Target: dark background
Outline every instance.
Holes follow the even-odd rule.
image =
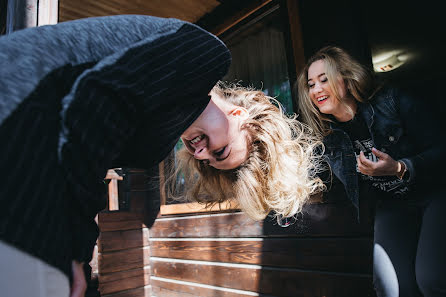
[[[389,72],[377,74],[380,79],[411,92],[428,105],[432,112],[433,116],[441,120],[441,124],[445,125],[442,113],[446,106],[444,86],[446,86],[446,60],[444,56],[446,52],[446,29],[444,12],[440,7],[441,2],[427,1],[386,1],[382,0],[372,1],[352,1],[348,0],[334,1],[305,1],[300,1],[300,7],[304,40],[305,55],[308,57],[322,46],[330,44],[343,47],[361,61],[371,66],[370,57],[385,51],[402,48],[413,56],[407,63],[396,69]]]

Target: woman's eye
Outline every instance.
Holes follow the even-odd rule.
[[[222,155],[225,149],[225,147],[220,150],[213,153],[218,157]]]
[[[310,89],[314,87],[315,84],[308,84],[308,86]]]
[[[325,82],[324,83],[328,81],[328,78],[327,77],[323,77],[322,79],[321,77],[321,82]]]

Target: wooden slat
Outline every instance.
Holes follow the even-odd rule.
[[[285,228],[278,226],[276,221],[269,218],[264,221],[258,222],[251,220],[243,213],[238,213],[211,215],[194,216],[171,219],[157,219],[151,230],[151,238],[176,237],[261,237],[267,236],[280,237],[297,237],[310,236],[314,237],[325,236],[355,236],[370,235],[372,231],[370,224],[358,223],[356,217],[355,210],[351,205],[335,204],[311,204],[305,207],[303,216],[300,216],[297,222],[290,226]]]
[[[151,293],[151,286],[148,286],[139,288],[135,289],[132,289],[116,293],[108,294],[101,294],[101,297],[147,297],[152,296]]]
[[[166,205],[161,205],[160,210],[160,215],[184,214],[198,213],[209,212],[218,212],[232,210],[239,210],[239,205],[235,202],[225,201],[225,202],[206,208],[205,205],[198,203],[186,203]]]
[[[177,262],[172,262],[154,261],[152,258],[151,265],[151,275],[153,276],[177,280],[197,283],[222,287],[236,289],[251,291],[257,291],[261,273],[261,269],[255,269],[230,267],[207,265],[192,264]]]
[[[143,287],[150,284],[150,268],[145,266],[145,268],[126,271],[122,271],[114,273],[100,275],[102,276],[99,279],[99,290],[102,295],[105,294],[115,293],[121,291]]]
[[[158,277],[198,283],[215,286],[240,290],[256,292],[278,296],[323,296],[344,297],[358,296],[359,291],[361,296],[374,296],[374,292],[372,282],[372,277],[368,275],[328,273],[313,271],[270,268],[266,267],[258,268],[226,267],[226,266],[191,264],[187,263],[175,262],[152,261],[151,269],[152,267],[151,275]]]
[[[101,274],[114,272],[134,269],[143,267],[149,264],[150,251],[146,248],[137,249],[125,250],[117,252],[100,254],[98,255],[99,273]]]
[[[288,238],[290,239],[266,239],[262,241],[200,241],[157,241],[151,241],[151,255],[157,257],[230,263],[255,264],[264,266],[289,267],[314,270],[343,272],[350,273],[372,273],[372,238],[366,238],[351,239],[345,238],[300,239]]]
[[[152,296],[157,297],[194,297],[198,296],[203,297],[252,297],[252,294],[247,294],[216,289],[215,288],[203,287],[193,283],[180,284],[167,281],[163,280],[153,279],[151,280],[152,286]]]
[[[213,212],[236,211],[241,209],[237,201],[225,201],[225,202],[206,208],[205,205],[198,203],[194,202],[188,203],[172,204],[166,205],[161,203],[160,211],[160,215],[165,216],[171,215],[188,214],[209,212]],[[310,203],[321,203],[323,198],[321,193],[316,195],[313,195],[310,199]]]
[[[254,234],[262,234],[262,227],[260,223],[251,220],[243,213],[235,213],[233,214],[202,215],[200,216],[182,217],[169,219],[157,219],[150,230],[151,238],[174,237],[226,237],[251,236]]]
[[[124,230],[139,229],[145,227],[143,223],[144,217],[143,213],[125,212],[100,212],[98,215],[98,222],[101,232],[110,231]]]
[[[144,277],[148,275],[150,276],[150,268],[151,267],[147,266],[145,267],[129,270],[115,272],[102,274],[99,282],[102,284],[118,281],[124,278],[128,278],[133,277],[142,276]]]
[[[98,242],[98,248],[101,253],[113,251],[122,250],[147,246],[149,245],[148,236],[149,238],[149,232],[147,228],[141,228],[143,229],[127,230],[123,231],[101,232]]]
[[[195,22],[204,15],[212,10],[220,4],[218,0],[191,0],[187,1],[179,0],[148,1],[132,0],[79,0],[75,1],[65,0],[59,0],[59,21],[61,22],[85,17],[100,16],[122,14],[143,14],[164,17],[172,17],[177,18],[191,22]]]

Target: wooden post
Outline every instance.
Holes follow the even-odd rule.
[[[305,64],[305,60],[303,42],[303,37],[302,33],[301,22],[299,12],[298,1],[292,0],[287,0],[286,2],[288,13],[290,29],[290,34],[291,42],[293,49],[293,55],[295,66],[296,75],[302,70]],[[293,82],[290,83],[293,84]]]
[[[123,180],[123,177],[118,175],[113,169],[109,169],[105,178],[106,179],[110,179],[110,181],[108,185],[108,210],[110,211],[114,211],[119,210],[119,205],[118,184],[118,180]]]
[[[58,21],[58,0],[9,0],[7,6],[7,10],[6,33],[9,34],[17,30],[38,26],[52,24],[56,24]]]
[[[39,0],[38,9],[38,26],[49,25],[58,23],[58,0]]]
[[[112,211],[119,210],[119,205],[118,188],[118,184],[117,179],[111,179],[108,185],[109,197],[109,210]]]
[[[6,33],[9,34],[14,31],[26,28],[33,27],[37,26],[37,18],[38,0],[9,0],[7,10],[7,18]]]
[[[165,165],[164,161],[163,161],[159,163],[159,165],[160,187],[160,205],[166,205],[167,201],[166,192],[165,182],[166,180],[165,171],[164,167]]]

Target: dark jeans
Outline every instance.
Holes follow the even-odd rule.
[[[446,296],[446,196],[437,193],[422,197],[423,201],[414,202],[405,200],[385,199],[377,201],[374,228],[374,254],[373,258],[374,274],[374,283],[378,297],[407,297],[418,296],[431,297]]]

